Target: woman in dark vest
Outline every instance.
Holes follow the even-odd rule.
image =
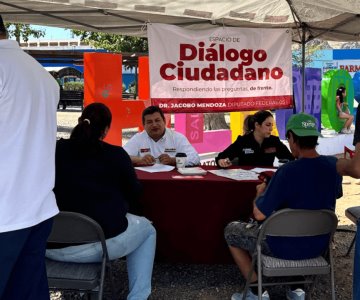
[[[270,111],[260,110],[246,119],[247,128],[243,136],[238,136],[237,140],[217,156],[215,160],[218,166],[222,168],[226,168],[234,164],[242,166],[273,166],[274,158],[292,160],[294,159],[291,153],[286,146],[282,143],[278,137],[271,135],[273,129],[274,119]]]

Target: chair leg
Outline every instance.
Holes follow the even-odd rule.
[[[102,300],[103,296],[104,286],[105,279],[106,263],[106,259],[107,258],[103,257],[103,260],[101,268],[101,276],[99,284],[99,287],[98,300]]]
[[[352,249],[354,245],[356,237],[356,231],[355,231],[351,229],[339,228],[335,230],[338,232],[354,233],[355,234],[353,239],[348,249],[346,255],[345,253],[344,257],[348,257],[349,256]]]
[[[259,249],[257,255],[257,262],[258,266],[257,268],[258,288],[258,299],[262,299],[262,272],[261,267],[262,269],[261,262],[261,249]]]
[[[330,248],[329,258],[330,262],[330,280],[331,286],[332,300],[335,300],[336,297],[335,292],[335,286],[334,269],[334,261],[332,251]]]
[[[356,237],[356,233],[348,249],[346,255],[345,253],[345,257],[348,257],[349,256],[352,249],[354,245]]]

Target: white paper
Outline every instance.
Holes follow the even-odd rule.
[[[189,168],[178,168],[177,171],[182,174],[185,175],[204,175],[208,172],[200,167],[191,167]]]
[[[264,171],[269,171],[276,172],[277,169],[273,168],[254,168],[249,171],[251,171],[257,173],[266,172]]]
[[[176,167],[167,165],[159,164],[155,163],[154,165],[141,167],[135,167],[135,169],[151,173],[160,172],[168,172],[174,169]]]
[[[215,175],[235,180],[241,181],[254,180],[258,180],[258,174],[252,171],[240,169],[221,169],[217,170],[208,170]]]

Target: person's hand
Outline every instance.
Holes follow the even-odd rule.
[[[266,183],[264,182],[256,186],[256,195],[257,197],[264,193],[264,192],[266,188]]]
[[[143,156],[140,161],[140,164],[147,165],[151,165],[155,164],[156,160],[155,159],[152,155],[148,154],[144,156]]]
[[[232,164],[229,158],[224,158],[226,159],[219,159],[218,162],[219,166],[223,168],[226,168],[232,165]]]
[[[160,163],[166,165],[175,165],[176,163],[176,158],[173,158],[171,157],[167,154],[161,154],[158,158]]]

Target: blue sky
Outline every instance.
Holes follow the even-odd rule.
[[[44,37],[40,39],[50,40],[57,39],[55,40],[64,39],[71,39],[73,38],[70,30],[61,28],[53,27],[42,26],[32,25],[32,27],[36,29],[40,29],[45,31],[45,37]],[[32,39],[34,38],[29,38]]]

